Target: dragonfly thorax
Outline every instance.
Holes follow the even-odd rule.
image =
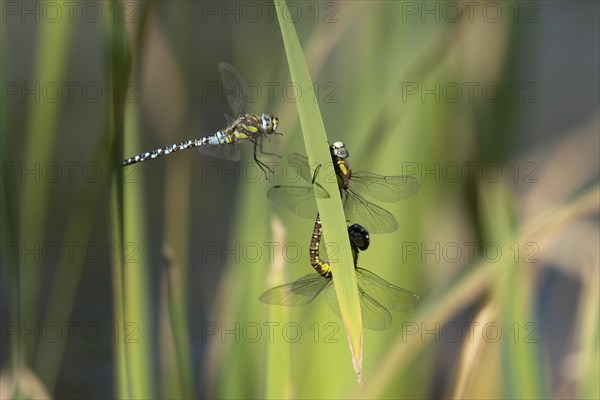
[[[330,151],[332,158],[339,187],[343,189],[347,189],[351,175],[349,164],[345,159],[349,157],[349,153],[346,148],[343,142],[338,141],[333,143],[330,147]]]
[[[338,185],[342,189],[346,189],[348,188],[351,176],[351,170],[347,161],[339,157],[334,159],[334,167]]]

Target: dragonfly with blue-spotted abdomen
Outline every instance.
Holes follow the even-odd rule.
[[[420,183],[413,177],[408,175],[392,176],[384,176],[368,172],[352,172],[348,161],[349,153],[343,142],[336,142],[329,146],[340,194],[345,212],[346,219],[360,224],[373,233],[388,233],[396,231],[399,227],[397,220],[391,213],[367,200],[363,196],[369,196],[385,202],[397,202],[410,198],[420,191]],[[313,219],[317,212],[314,187],[318,186],[309,187],[286,185],[279,185],[269,189],[267,196],[270,201],[285,208],[298,216]],[[314,177],[311,173],[307,157],[297,153],[293,153],[288,156],[288,161],[298,172],[300,176],[309,182],[314,182]]]
[[[248,99],[244,92],[246,88],[245,82],[236,69],[227,63],[219,63],[219,70],[224,92],[236,119],[226,115],[228,126],[212,135],[175,144],[137,155],[123,161],[121,165],[126,166],[152,159],[190,148],[197,148],[201,153],[215,157],[236,161],[240,159],[239,143],[248,142],[253,145],[254,160],[266,175],[266,170],[273,171],[268,165],[258,159],[257,152],[267,155],[277,155],[264,150],[264,139],[270,140],[271,135],[281,135],[277,130],[279,122],[276,116],[264,113],[260,116],[247,113]]]

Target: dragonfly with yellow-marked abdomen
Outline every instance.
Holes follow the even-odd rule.
[[[363,196],[369,196],[385,202],[398,202],[409,198],[417,194],[420,189],[420,183],[413,177],[408,175],[390,176],[384,176],[368,172],[353,172],[348,161],[349,153],[345,145],[341,142],[336,142],[329,146],[337,182],[345,213],[346,219],[360,224],[373,233],[388,233],[396,231],[399,227],[397,220],[390,212],[367,200]],[[269,189],[267,196],[269,200],[299,216],[312,219],[318,213],[315,198],[315,187],[321,187],[316,185],[309,187],[286,185],[279,185]],[[316,180],[311,174],[308,159],[300,154],[293,153],[288,156],[288,162],[296,168],[300,176],[308,182]]]
[[[418,294],[403,288],[394,285],[368,270],[358,267],[358,259],[359,251],[364,251],[369,247],[370,239],[368,231],[359,224],[352,224],[348,229],[356,276],[361,307],[363,326],[368,329],[377,330],[384,330],[389,328],[393,322],[389,310],[408,312],[416,311],[420,307],[422,300]],[[284,284],[273,288],[263,293],[259,298],[263,303],[288,306],[303,306],[313,301],[321,292],[325,292],[328,305],[336,314],[340,315],[339,307],[335,290],[333,284],[334,277],[329,262],[320,258],[320,244],[322,233],[320,217],[318,215],[313,230],[310,245],[310,263],[317,273],[306,275],[293,282]]]
[[[253,145],[254,155],[254,160],[266,175],[266,169],[273,173],[271,168],[257,158],[257,151],[266,155],[277,155],[264,150],[264,139],[270,140],[269,136],[282,134],[277,131],[279,122],[276,116],[264,113],[260,116],[247,113],[248,99],[245,94],[246,84],[236,69],[227,63],[219,63],[219,70],[223,88],[230,106],[236,117],[235,119],[226,115],[228,126],[212,135],[175,144],[137,155],[123,161],[122,166],[128,166],[190,148],[196,148],[202,153],[215,157],[236,161],[240,160],[240,143],[249,142]]]

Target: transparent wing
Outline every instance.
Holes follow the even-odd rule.
[[[421,306],[422,300],[420,296],[415,293],[392,284],[370,271],[362,268],[356,268],[356,273],[358,285],[367,293],[379,303],[383,305],[388,309],[404,312],[411,312],[416,311]]]
[[[362,322],[364,328],[374,330],[382,330],[389,329],[392,323],[392,317],[388,310],[369,295],[362,290],[359,285],[359,293],[361,306]],[[333,285],[332,285],[326,289],[326,296],[329,307],[341,318],[341,315],[337,298]]]
[[[240,151],[239,146],[235,143],[231,143],[227,144],[209,145],[204,145],[197,147],[198,151],[203,154],[210,156],[229,160],[234,161],[239,161],[240,157]]]
[[[329,198],[330,196],[326,189],[321,186],[318,182],[316,182],[313,184],[313,188],[317,198]]]
[[[361,297],[361,306],[363,325],[365,328],[373,330],[381,330],[390,329],[392,322],[392,317],[388,310],[368,294],[363,291],[359,288],[359,293]]]
[[[293,168],[306,182],[311,183],[312,181],[312,176],[309,165],[307,157],[297,153],[292,153],[288,155],[288,160],[289,168]]]
[[[235,121],[235,119],[228,114],[226,113],[224,113],[224,117],[226,121],[228,126],[233,124]]]
[[[267,304],[271,304],[289,306],[302,306],[312,302],[317,295],[328,285],[331,284],[331,279],[325,278],[320,275],[315,273],[301,277],[293,282],[281,285],[273,288],[263,293],[260,297],[260,301]]]
[[[244,92],[246,89],[246,83],[234,67],[226,63],[219,63],[218,67],[224,91],[233,114],[234,118],[236,118],[246,113],[248,102]]]
[[[368,172],[353,172],[351,177],[350,184],[353,189],[361,194],[371,196],[377,199],[388,202],[396,202],[401,201],[416,195],[419,191],[421,186],[417,179],[411,176],[384,176]]]
[[[305,218],[314,219],[318,212],[314,191],[312,187],[285,186],[275,186],[269,189],[267,193],[267,198],[274,203],[293,213],[294,214]]]
[[[341,314],[337,297],[335,290],[334,285],[330,285],[325,292],[327,302],[329,306],[334,312],[336,314],[341,318]]]
[[[344,209],[347,220],[360,224],[366,228],[370,233],[390,233],[395,231],[399,228],[399,224],[392,214],[380,207],[363,199],[360,195],[348,191],[344,198]],[[266,195],[268,199],[279,206],[294,214],[305,218],[312,219],[316,216],[318,211],[315,198],[315,190],[311,187],[304,187],[284,185],[280,185],[270,188]],[[314,186],[322,197],[329,197],[327,191],[316,183]]]
[[[313,176],[311,173],[307,157],[297,153],[292,153],[288,155],[288,167],[294,169],[299,176],[303,178],[306,182],[311,183],[313,182]],[[314,182],[314,186],[315,194],[320,198],[330,198],[329,193],[318,182]]]
[[[292,153],[288,155],[288,167],[296,171],[297,174],[303,178],[306,182],[311,183],[315,180],[315,176],[311,172],[310,166],[308,160],[306,156],[296,153]],[[317,177],[324,179],[332,179],[335,183],[337,179],[333,170],[325,171],[325,168],[319,168],[323,165],[316,165],[318,167],[315,171]]]
[[[390,233],[395,231],[399,228],[399,224],[394,216],[384,209],[364,199],[350,188],[343,192],[343,201],[346,218],[353,223],[357,223],[363,226],[371,233]]]

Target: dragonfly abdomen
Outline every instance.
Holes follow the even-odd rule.
[[[318,255],[313,259],[313,256],[311,251],[311,264],[318,274],[319,274],[325,278],[331,278],[332,276],[331,268],[328,262],[320,259]],[[316,252],[318,253],[318,249]]]
[[[180,150],[208,145],[218,145],[229,144],[235,142],[239,135],[231,134],[233,133],[221,130],[216,133],[216,134],[198,139],[190,140],[178,144],[174,144],[148,152],[140,154],[125,160],[122,162],[122,166],[126,166],[156,158],[162,156],[167,155]]]
[[[122,163],[123,166],[126,166],[145,161],[156,158],[162,156],[170,154],[177,151],[209,144],[211,144],[209,140],[215,136],[211,136],[203,138],[200,139],[190,140],[178,144],[174,144],[148,152],[140,154],[125,160]]]
[[[202,139],[207,141],[206,142],[205,144],[213,145],[217,145],[230,143],[232,142],[231,137],[231,135],[226,134],[221,130],[215,134],[209,137],[205,138]]]
[[[314,227],[309,250],[309,256],[311,265],[315,269],[317,273],[326,278],[331,278],[332,276],[330,264],[326,261],[321,259],[319,255],[319,245],[322,234],[322,230],[320,216],[317,216]]]
[[[126,166],[156,158],[162,156],[170,154],[177,151],[206,145],[213,146],[230,144],[240,139],[247,138],[246,134],[239,132],[235,129],[228,128],[224,130],[219,131],[213,135],[198,139],[190,140],[178,144],[174,144],[148,152],[137,155],[123,161],[121,165]]]

